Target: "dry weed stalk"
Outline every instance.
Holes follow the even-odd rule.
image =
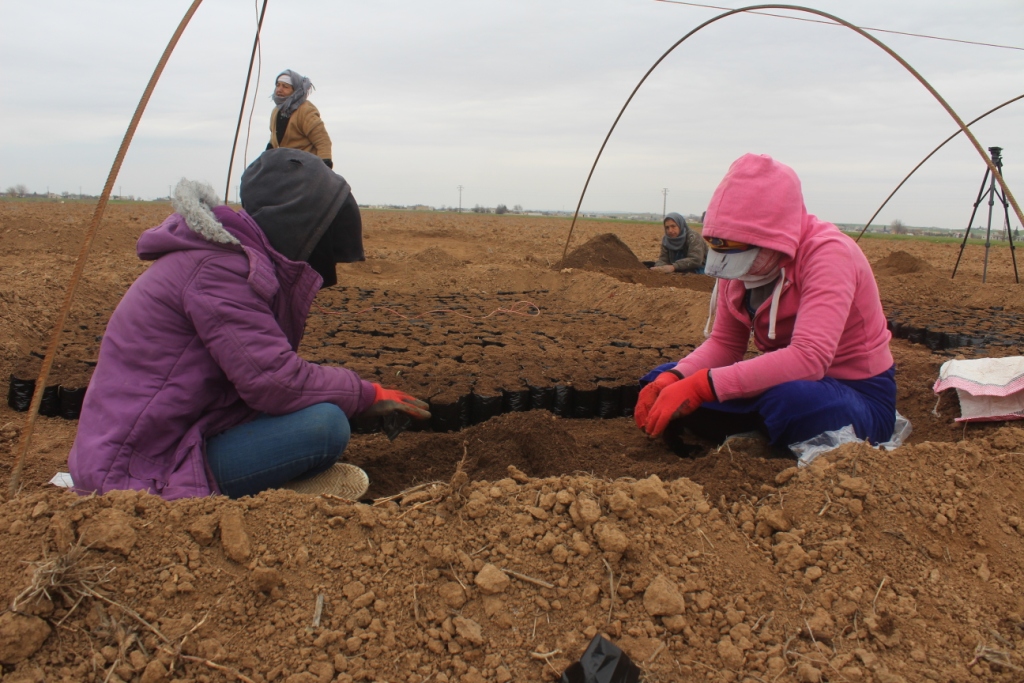
[[[468,458],[468,441],[463,441],[463,456],[457,464],[454,472],[449,482],[440,489],[437,496],[437,500],[447,499],[447,508],[454,512],[463,506],[467,502],[463,492],[469,481],[469,477],[465,470],[465,465]]]
[[[79,542],[67,551],[35,563],[30,585],[14,598],[11,604],[11,611],[20,612],[27,606],[44,597],[52,603],[59,596],[70,608],[59,624],[63,623],[86,597],[99,596],[98,589],[116,568],[112,565],[103,565],[86,566],[83,561],[89,548]]]
[[[172,650],[172,641],[135,611],[100,592],[104,582],[117,569],[113,564],[85,566],[84,560],[90,548],[79,542],[67,551],[36,563],[30,584],[13,599],[10,610],[17,613],[43,596],[52,603],[57,596],[71,607],[56,625],[60,626],[86,598],[93,598],[116,608],[152,633],[164,644],[159,649],[172,655],[175,660],[194,662],[225,673],[244,683],[256,683],[237,671],[202,658],[182,654],[181,649],[185,642],[208,619],[209,613],[182,637]],[[136,634],[112,622],[112,636],[118,641],[118,657],[107,672],[106,680],[110,679],[115,668],[123,659],[132,644],[141,643]]]
[[[969,668],[983,660],[991,664],[994,664],[1002,668],[1019,673],[1024,672],[1023,668],[1012,663],[1010,653],[994,648],[979,644],[975,650],[973,659],[967,665]]]
[[[439,481],[431,481],[418,484],[403,490],[396,494],[375,499],[373,506],[375,507],[380,506],[392,501],[399,500],[405,497],[428,488],[436,486],[442,487],[449,485],[445,482]]]

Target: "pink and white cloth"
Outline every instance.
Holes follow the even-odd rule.
[[[990,421],[1024,419],[1024,356],[1012,356],[1003,358],[986,358],[967,360],[949,360],[941,366],[938,379],[933,388],[936,393],[952,388],[957,390],[961,408],[961,416],[955,421]]]

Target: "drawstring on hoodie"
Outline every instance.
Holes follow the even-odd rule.
[[[718,288],[720,280],[716,277],[714,286],[711,294],[708,317],[704,329],[704,337],[706,338],[710,337],[710,332],[712,320],[715,312],[718,294]]]
[[[776,337],[776,322],[778,307],[782,289],[785,281],[785,268],[780,268],[780,275],[773,291],[769,315],[768,339],[773,341]]]
[[[776,338],[776,322],[779,303],[785,280],[785,268],[780,268],[780,273],[773,291],[769,313],[769,318],[768,339],[773,340]],[[704,338],[710,337],[711,326],[714,315],[716,309],[720,279],[716,278],[714,286],[710,298],[709,311],[706,323],[704,329]]]

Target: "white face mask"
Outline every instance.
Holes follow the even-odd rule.
[[[746,273],[736,278],[744,282],[747,289],[753,289],[769,283],[778,277],[780,270],[780,263],[782,259],[782,253],[771,249],[760,248],[758,255],[754,259]]]

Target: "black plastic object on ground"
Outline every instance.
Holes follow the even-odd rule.
[[[46,417],[57,417],[60,413],[59,385],[52,385],[44,388],[39,408],[39,414]]]
[[[572,664],[562,674],[561,683],[638,683],[641,671],[620,648],[600,635],[596,635],[592,640],[578,662]]]
[[[60,417],[71,420],[78,419],[80,415],[86,391],[86,387],[78,388],[66,388],[61,386],[58,391],[60,410]]]
[[[614,418],[621,416],[621,409],[620,400],[621,392],[620,387],[614,386],[598,385],[598,401],[597,416],[604,419]]]
[[[456,400],[432,398],[429,402],[429,409],[432,415],[431,425],[435,432],[445,432],[458,431],[468,426],[470,422],[470,395],[459,396]]]
[[[11,374],[8,395],[8,404],[11,409],[20,412],[24,412],[29,409],[35,385],[35,379],[20,379]]]
[[[597,387],[589,384],[590,388],[575,387],[573,395],[573,404],[572,417],[582,419],[589,419],[595,417],[598,409],[599,391]]]
[[[478,424],[483,422],[502,413],[502,407],[503,399],[502,395],[499,391],[498,393],[491,395],[484,393],[479,394],[475,393],[471,394],[471,403],[470,420],[471,424]]]
[[[554,401],[552,411],[556,415],[562,417],[571,417],[573,413],[573,401],[574,387],[570,385],[555,385],[554,390]]]
[[[530,391],[527,389],[511,390],[502,389],[502,411],[506,413],[513,412],[523,412],[530,409]]]
[[[352,432],[358,434],[366,434],[375,433],[381,431],[381,418],[377,416],[372,417],[368,417],[360,415],[350,419],[350,427]]]
[[[529,386],[530,406],[530,410],[546,410],[553,411],[554,405],[555,391],[553,387],[543,387]]]
[[[394,441],[400,434],[410,427],[413,421],[409,415],[400,411],[395,411],[385,415],[381,418],[380,423],[381,429],[390,441]]]
[[[640,388],[638,382],[632,382],[620,386],[620,395],[621,415],[625,417],[632,417],[634,413],[634,409],[639,396]]]

